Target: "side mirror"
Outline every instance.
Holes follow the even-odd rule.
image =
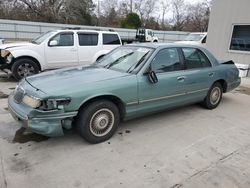
[[[149,71],[145,73],[148,77],[149,81],[154,84],[158,82],[158,80],[157,76],[155,72],[151,70],[149,70]]]
[[[49,42],[49,46],[53,46],[51,47],[56,46],[58,45],[58,41],[54,40],[52,40]]]

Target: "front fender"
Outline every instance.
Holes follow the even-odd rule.
[[[80,107],[87,103],[87,102],[97,98],[108,97],[106,96],[110,97],[114,97],[118,99],[125,105],[126,104],[123,100],[122,101],[120,97],[112,93],[101,93],[103,94],[92,95],[84,99],[79,105],[77,109],[80,109]]]
[[[12,49],[8,49],[15,59],[22,57],[30,57],[35,59],[40,63],[41,69],[42,70],[44,70],[46,67],[45,58],[43,57],[38,53],[32,50],[26,49],[15,49],[17,50]]]

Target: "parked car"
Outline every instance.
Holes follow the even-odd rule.
[[[191,33],[182,41],[178,41],[175,43],[185,44],[196,45],[203,46],[204,47],[206,43],[207,35],[207,33],[205,32],[193,32],[195,33]]]
[[[102,142],[110,138],[115,132],[121,120],[125,120],[171,108],[184,105],[201,102],[207,109],[214,109],[219,105],[223,93],[231,91],[240,84],[239,72],[233,62],[219,63],[209,51],[201,47],[189,45],[146,43],[140,44],[126,45],[115,49],[99,61],[91,65],[64,69],[45,72],[34,76],[27,77],[18,84],[15,90],[8,98],[9,110],[14,118],[22,122],[24,126],[36,133],[48,136],[58,136],[63,135],[63,128],[70,128],[73,122],[81,136],[89,142],[94,143]]]
[[[14,77],[18,80],[26,76],[38,73],[45,70],[88,64],[92,63],[102,57],[113,49],[121,45],[121,39],[117,32],[73,29],[68,29],[64,30],[49,31],[28,43],[13,43],[0,46],[1,53],[0,64],[0,69],[6,72],[12,73]]]

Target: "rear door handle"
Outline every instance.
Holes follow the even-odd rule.
[[[183,81],[187,78],[184,76],[180,76],[176,78],[178,79],[176,80],[181,81]]]
[[[208,74],[210,76],[208,77],[213,77],[214,75],[214,73],[212,72]]]

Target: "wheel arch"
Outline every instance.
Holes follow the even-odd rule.
[[[39,67],[39,71],[43,70],[42,69],[40,62],[35,58],[31,56],[20,56],[16,58],[15,58],[12,63],[12,66],[15,62],[16,61],[22,59],[30,59],[35,62],[38,66]]]
[[[221,79],[217,80],[213,83],[215,83],[217,82],[221,84],[223,91],[223,93],[226,93],[228,85],[226,81],[227,80]]]
[[[123,101],[118,97],[114,95],[108,94],[104,95],[97,96],[90,98],[83,102],[79,108],[79,112],[80,110],[80,109],[84,108],[90,104],[96,101],[101,100],[107,100],[112,102],[118,107],[121,119],[123,119],[125,115],[125,105]]]

